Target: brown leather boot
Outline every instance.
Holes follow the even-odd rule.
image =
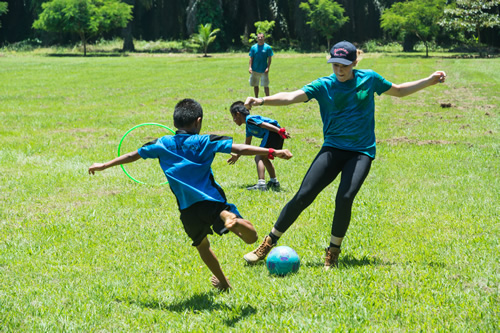
[[[255,250],[244,255],[244,259],[250,264],[254,264],[261,260],[265,259],[267,255],[270,251],[276,244],[272,244],[272,242],[271,238],[267,235],[264,239],[260,246],[256,249]]]
[[[329,270],[331,268],[337,268],[338,266],[338,261],[339,255],[341,251],[340,248],[330,247],[329,247],[325,249],[326,254],[325,258],[325,262],[324,266],[325,270]]]

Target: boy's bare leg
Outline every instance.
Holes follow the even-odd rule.
[[[257,233],[253,225],[247,220],[238,217],[233,213],[225,210],[220,213],[220,216],[225,225],[226,228],[235,234],[243,240],[246,244],[251,244],[257,241],[258,237]]]
[[[206,236],[201,243],[196,247],[202,260],[214,275],[211,279],[212,285],[216,288],[222,291],[227,290],[231,288],[229,281],[225,276],[218,261],[218,260],[210,247],[210,244]],[[217,283],[214,283],[214,278],[216,279]]]
[[[222,291],[226,291],[233,287],[229,286],[229,288],[224,288],[218,278],[214,275],[212,277],[211,275],[210,281],[213,287]]]
[[[259,86],[254,86],[254,93],[256,98],[258,98],[259,92]]]
[[[267,158],[262,158],[262,161],[271,179],[272,178],[276,178],[276,175],[275,168],[272,162]]]
[[[266,169],[265,158],[262,157],[258,155],[256,157],[255,155],[256,168],[257,166],[258,179],[265,179],[265,171]]]
[[[268,87],[264,87],[265,93],[266,96],[270,96],[270,88]]]

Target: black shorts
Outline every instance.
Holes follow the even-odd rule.
[[[234,213],[241,218],[241,217],[235,206],[226,202],[226,203],[210,201],[200,201],[180,211],[180,218],[183,224],[184,229],[187,234],[193,241],[192,245],[197,247],[208,234],[213,234],[214,230],[218,235],[222,235],[228,232],[219,214],[224,210],[226,210]]]
[[[274,132],[270,132],[266,142],[261,143],[261,147],[277,149],[282,149],[283,147],[284,140],[278,133]]]

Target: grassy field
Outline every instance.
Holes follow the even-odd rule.
[[[172,112],[177,101],[187,97],[199,100],[205,111],[203,132],[233,136],[236,142],[244,142],[244,130],[233,123],[227,107],[250,94],[247,54],[232,54],[203,58],[197,55],[132,55],[120,57],[69,57],[28,54],[3,54],[0,61],[0,331],[94,331],[297,332],[368,331],[498,331],[500,314],[499,216],[500,127],[499,117],[500,59],[466,59],[438,56],[366,54],[358,68],[371,68],[396,83],[422,78],[439,69],[447,71],[447,82],[405,98],[377,97],[377,159],[355,202],[351,224],[343,248],[338,271],[323,271],[324,247],[328,245],[337,179],[299,218],[279,242],[293,247],[302,259],[299,273],[283,278],[270,277],[264,265],[246,266],[241,256],[254,248],[232,235],[210,237],[211,244],[234,288],[229,294],[211,290],[208,272],[181,227],[175,198],[166,185],[143,185],[133,182],[117,167],[90,177],[86,171],[91,164],[115,158],[120,137],[133,125],[153,121],[172,127]],[[290,161],[275,161],[283,192],[248,193],[244,188],[257,180],[253,158],[242,158],[233,166],[224,163],[229,156],[217,156],[212,170],[228,197],[257,228],[260,240],[269,231],[283,206],[295,193],[307,168],[322,144],[322,126],[316,101],[288,107],[261,107],[254,112],[277,119],[294,137],[285,144],[295,155]],[[294,90],[332,71],[323,54],[303,55],[277,53],[272,63],[271,92]],[[156,183],[164,181],[138,167],[129,169],[134,176]]]

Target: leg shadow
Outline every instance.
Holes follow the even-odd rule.
[[[117,301],[137,305],[141,307],[157,310],[163,310],[175,312],[186,312],[186,310],[193,312],[193,313],[207,311],[219,311],[221,310],[229,314],[229,318],[224,319],[224,324],[231,327],[243,319],[252,315],[257,312],[254,307],[250,306],[240,307],[232,307],[225,304],[216,302],[215,298],[218,292],[210,292],[206,293],[198,293],[180,301],[169,304],[153,299],[134,299],[130,298],[122,299],[117,299]]]

